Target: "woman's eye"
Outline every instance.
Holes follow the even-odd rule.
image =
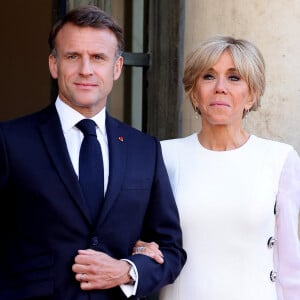
[[[211,74],[204,74],[203,77],[204,80],[210,80],[214,79],[214,76]]]
[[[232,81],[239,81],[240,79],[240,77],[236,75],[233,75],[229,76],[229,79]]]

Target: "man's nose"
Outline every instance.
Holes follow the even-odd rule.
[[[80,71],[81,75],[85,76],[89,76],[93,74],[93,68],[91,63],[89,59],[87,58],[83,58],[81,62]]]

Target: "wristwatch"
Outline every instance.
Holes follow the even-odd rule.
[[[128,274],[131,280],[129,284],[134,285],[137,279],[137,275],[135,270],[133,266],[131,264],[130,267]]]

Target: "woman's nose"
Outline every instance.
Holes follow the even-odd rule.
[[[227,93],[227,87],[226,80],[222,78],[218,78],[216,82],[216,92],[219,93]]]

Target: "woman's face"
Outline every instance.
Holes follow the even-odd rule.
[[[193,95],[193,104],[200,110],[201,116],[202,124],[212,126],[219,125],[232,126],[240,126],[244,110],[249,110],[252,106],[254,101],[251,95],[246,81],[241,77],[236,68],[229,52],[225,50],[220,57],[216,64],[210,69],[205,72],[198,78]]]

